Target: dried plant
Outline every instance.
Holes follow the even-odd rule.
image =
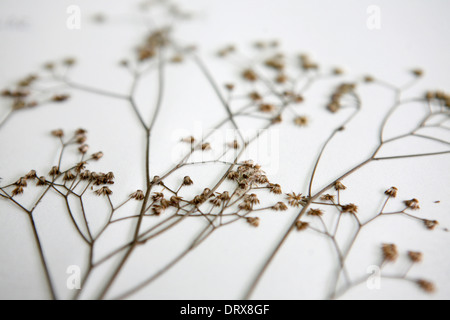
[[[338,258],[334,285],[329,297],[337,298],[368,278],[357,279],[348,270],[347,262],[354,246],[367,226],[377,220],[392,216],[399,216],[416,220],[429,230],[438,228],[439,222],[422,218],[414,213],[421,208],[418,200],[397,200],[401,190],[393,187],[386,190],[381,208],[373,217],[360,212],[357,203],[362,199],[355,199],[352,203],[342,202],[343,195],[356,186],[345,186],[345,179],[371,164],[420,157],[444,156],[450,154],[450,142],[437,136],[424,132],[428,127],[449,132],[450,96],[442,92],[434,91],[413,99],[404,99],[402,94],[424,75],[421,70],[412,70],[413,81],[404,86],[397,87],[370,76],[352,82],[339,80],[344,71],[338,67],[326,71],[310,57],[304,54],[292,56],[283,52],[278,41],[258,42],[254,45],[254,58],[247,61],[235,46],[229,45],[217,51],[217,56],[226,63],[238,61],[235,81],[221,86],[192,46],[180,45],[172,36],[177,23],[190,16],[167,1],[151,1],[145,5],[146,10],[162,10],[167,19],[175,23],[150,30],[143,42],[137,45],[134,58],[121,61],[120,66],[129,70],[133,78],[131,90],[125,95],[80,84],[70,79],[68,70],[77,66],[74,57],[58,63],[46,63],[43,71],[20,80],[17,85],[3,91],[2,95],[11,104],[0,126],[28,108],[36,108],[51,103],[63,103],[78,91],[87,92],[120,100],[129,106],[145,135],[145,186],[132,190],[116,204],[113,200],[115,177],[113,173],[92,172],[87,169],[92,162],[101,160],[103,152],[90,154],[87,142],[87,130],[80,129],[68,136],[61,128],[50,133],[61,145],[58,163],[49,165],[48,172],[31,171],[11,184],[0,187],[1,199],[21,210],[30,221],[52,299],[59,298],[35,220],[36,210],[42,201],[52,193],[65,203],[66,213],[78,235],[88,249],[87,266],[84,271],[81,290],[77,291],[73,298],[81,298],[86,284],[100,267],[114,260],[112,270],[98,289],[97,299],[111,298],[125,299],[154,282],[220,229],[236,223],[246,223],[250,227],[258,227],[264,223],[264,215],[271,211],[285,214],[294,213],[293,222],[261,269],[248,289],[245,298],[250,298],[268,268],[289,238],[296,232],[310,232],[319,234],[330,241]],[[260,165],[242,158],[250,146],[261,138],[261,131],[252,136],[245,136],[240,120],[257,121],[259,129],[270,130],[278,125],[298,126],[298,140],[314,119],[298,111],[306,102],[305,94],[318,82],[331,79],[341,82],[330,95],[328,103],[318,107],[333,114],[345,113],[346,119],[341,123],[335,123],[328,138],[317,142],[321,147],[310,176],[294,178],[309,181],[307,191],[302,193],[294,192],[283,194],[283,188],[269,179]],[[152,141],[156,124],[163,108],[166,67],[170,64],[193,63],[205,77],[227,116],[209,133],[201,137],[184,137],[180,143],[185,144],[189,149],[181,160],[166,172],[156,174],[151,169],[150,161],[158,161],[158,154],[152,153]],[[378,85],[395,93],[395,100],[380,126],[379,144],[371,155],[343,174],[340,168],[332,168],[339,176],[329,178],[326,186],[316,190],[315,179],[321,168],[321,161],[331,143],[355,121],[364,108],[358,89],[368,85]],[[109,294],[112,287],[137,249],[170,232],[177,226],[193,218],[204,223],[202,229],[184,251],[177,255],[163,268],[137,285],[112,298]],[[411,103],[421,103],[428,114],[411,131],[391,138],[385,136],[386,127],[398,110]],[[136,100],[138,84],[151,72],[157,75],[159,88],[151,122],[147,121]],[[97,244],[111,226],[134,220],[129,240],[101,257],[96,256]],[[440,145],[444,148],[434,152],[388,155],[380,155],[383,147],[408,138],[422,139]],[[206,161],[194,161],[195,156],[218,147],[208,141],[216,130],[224,130],[226,125],[231,125],[237,133],[236,139],[228,142],[219,158]],[[89,222],[95,213],[89,212],[87,202],[96,204],[104,201],[108,208],[107,219],[101,227],[93,228]],[[396,261],[401,254],[394,244],[380,244],[381,267]],[[434,284],[426,280],[408,277],[410,269],[405,273],[382,276],[387,278],[414,282],[421,289],[429,293],[436,289]],[[183,171],[194,166],[201,169],[203,174],[218,178],[209,185],[198,186],[194,175],[184,177]],[[342,229],[346,215],[345,223],[356,225],[357,231],[347,235],[351,244],[340,242],[337,235]],[[39,195],[31,205],[25,205],[21,199],[36,188]],[[407,252],[412,266],[423,261],[423,254],[417,252]],[[389,205],[395,201],[404,205],[402,211],[389,211]],[[66,164],[68,155],[79,157],[71,165]],[[179,179],[178,185],[168,185],[168,177]],[[96,21],[104,24],[107,17],[97,15]],[[137,202],[140,206],[136,212],[130,205]],[[154,222],[149,228],[145,222],[150,219]],[[81,215],[77,216],[76,207],[80,207]],[[50,82],[55,85],[42,87]]]

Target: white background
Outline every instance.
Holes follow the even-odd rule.
[[[195,20],[184,25],[175,35],[184,42],[196,44],[221,83],[232,80],[224,65],[213,56],[218,47],[231,43],[244,47],[259,39],[279,39],[288,53],[307,52],[327,67],[340,66],[354,77],[369,74],[399,85],[409,81],[411,68],[422,67],[427,75],[408,95],[415,96],[429,89],[448,89],[450,85],[448,54],[450,50],[448,13],[449,3],[444,0],[420,1],[346,1],[190,0],[186,5],[197,14]],[[117,65],[145,35],[145,27],[134,20],[132,1],[48,1],[3,0],[0,5],[0,87],[8,86],[19,78],[37,70],[44,62],[71,56],[77,57],[80,62],[72,77],[79,82],[125,93],[130,80]],[[106,158],[95,169],[115,172],[118,183],[114,188],[116,204],[132,191],[142,187],[142,133],[133,114],[122,102],[74,91],[72,100],[64,105],[49,106],[15,115],[0,132],[0,178],[9,183],[32,168],[45,173],[56,159],[57,145],[47,132],[60,127],[69,130],[83,127],[89,130],[91,147],[105,152]],[[266,214],[259,229],[252,229],[242,223],[220,231],[165,276],[133,297],[157,299],[239,299],[262,263],[297,213],[292,210],[282,214]],[[412,275],[433,280],[439,289],[435,295],[427,296],[410,283],[383,281],[381,291],[368,291],[364,285],[349,293],[345,298],[441,298],[450,298],[449,258],[448,252],[449,234],[439,230],[428,232],[415,221],[393,218],[378,222],[364,233],[349,262],[350,270],[356,275],[364,275],[368,266],[379,263],[379,244],[396,242],[402,251],[421,250],[426,254],[425,262],[414,269]],[[423,210],[418,214],[440,221],[443,226],[450,227],[449,208],[450,172],[447,156],[370,165],[345,182],[350,186],[348,201],[359,201],[362,216],[368,217],[379,209],[383,190],[395,184],[400,190],[400,199],[420,198]],[[266,274],[254,297],[268,299],[316,299],[326,297],[331,271],[336,262],[330,244],[316,237],[294,234]],[[155,174],[165,170],[175,139],[174,133],[195,131],[195,120],[210,125],[226,115],[196,69],[190,64],[169,71],[167,95],[157,131],[161,134],[153,146],[161,160],[153,160],[152,164]],[[0,206],[0,298],[47,298],[45,286],[27,220],[17,210],[2,202]],[[312,116],[311,127],[303,132],[288,124],[277,132],[280,137],[278,167],[269,177],[282,185],[286,192],[306,192],[306,178],[322,142],[332,130],[323,129],[333,118],[316,118],[326,113],[314,113],[326,104],[332,82],[320,90],[313,91],[301,112]],[[376,144],[377,126],[392,102],[392,96],[382,88],[362,88],[364,111],[346,134],[333,145],[318,177],[318,185],[324,185],[369,155]],[[51,201],[41,204],[38,223],[60,297],[71,296],[65,287],[67,265],[82,265],[84,251],[63,218],[55,214],[56,206]],[[182,249],[186,238],[192,237],[189,224],[139,252],[112,290],[117,294],[169,260],[167,253]],[[81,31],[66,29],[66,8],[73,3],[81,7],[83,18]],[[366,25],[368,5],[378,5],[381,9],[381,30],[370,31]],[[92,25],[87,18],[96,11],[120,18],[105,26]],[[139,100],[149,116],[152,102],[151,88],[141,87]],[[12,17],[26,21],[25,27],[13,27],[5,22]],[[409,152],[419,152],[427,147],[416,144]],[[402,270],[408,265],[403,259],[396,270]],[[400,121],[400,128],[407,125],[407,121]],[[403,117],[415,117],[409,111]],[[299,137],[294,147],[292,137]],[[120,241],[109,234],[111,241]],[[127,234],[125,229],[116,235]]]

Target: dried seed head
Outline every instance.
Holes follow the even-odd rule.
[[[283,119],[282,121],[282,116],[280,115],[278,115],[274,118],[273,118],[271,122],[273,123],[271,124],[277,124],[282,123]]]
[[[99,196],[108,196],[112,194],[113,193],[107,186],[101,188],[94,192]]]
[[[235,181],[237,181],[239,178],[239,173],[235,171],[233,171],[229,173],[227,178],[230,180]]]
[[[52,168],[49,173],[49,175],[54,177],[55,176],[59,175],[60,173],[59,167],[55,166],[53,167]]]
[[[255,194],[252,194],[248,195],[244,198],[246,202],[248,202],[253,205],[259,204],[260,202],[260,200],[259,200],[257,195]]]
[[[52,101],[55,102],[62,102],[67,101],[70,97],[70,95],[62,94],[60,95],[55,95],[52,97]]]
[[[36,186],[45,186],[46,184],[46,179],[45,177],[41,177],[37,179]]]
[[[299,116],[294,119],[294,123],[298,126],[303,127],[308,125],[309,123],[309,118],[305,116]]]
[[[252,211],[253,209],[253,205],[252,203],[248,201],[243,201],[245,202],[240,203],[238,207],[239,207],[240,210],[248,211]]]
[[[341,68],[338,67],[334,69],[333,72],[334,75],[340,75],[344,74],[344,70]]]
[[[25,179],[33,179],[37,178],[36,170],[31,170],[30,173],[29,171],[25,177]]]
[[[70,171],[68,171],[64,174],[63,181],[73,181],[75,179],[75,175]]]
[[[280,185],[278,184],[270,184],[269,187],[271,193],[278,194],[282,194],[282,190]]]
[[[56,130],[55,130],[50,133],[55,137],[61,138],[64,137],[64,131],[60,129]]]
[[[211,149],[211,147],[210,143],[205,143],[201,145],[201,149],[204,151],[212,150]]]
[[[243,78],[249,81],[254,82],[258,80],[258,77],[256,73],[251,69],[246,69],[248,70],[244,70],[242,74]]]
[[[12,191],[12,195],[13,197],[19,195],[20,195],[24,193],[24,188],[20,186],[18,186]]]
[[[348,213],[355,214],[355,216],[358,212],[358,207],[354,204],[347,204],[349,205],[342,206],[342,212],[344,213]]]
[[[319,217],[323,216],[324,212],[322,210],[318,209],[310,209],[307,214],[310,216]]]
[[[417,77],[422,77],[424,75],[424,71],[420,69],[416,69],[412,70],[413,75]]]
[[[152,208],[152,211],[154,215],[159,216],[163,213],[164,213],[164,209],[165,210],[162,206],[158,205],[154,205]]]
[[[192,144],[197,140],[192,136],[190,137],[184,138],[180,141],[182,142]]]
[[[218,197],[213,198],[215,199],[210,200],[210,203],[214,204],[212,205],[216,207],[217,207],[221,206],[222,202],[222,200]]]
[[[411,199],[413,200],[408,200],[404,202],[407,207],[408,208],[414,210],[418,210],[420,209],[419,200],[415,199]]]
[[[424,220],[424,223],[426,227],[430,230],[432,230],[436,229],[436,228],[439,224],[439,222],[435,220],[434,221],[430,220]]]
[[[394,187],[392,187],[386,191],[385,192],[386,195],[393,198],[396,198],[398,193],[398,188]]]
[[[288,208],[286,204],[282,202],[279,202],[273,206],[272,209],[272,210],[277,211],[284,211],[288,210]]]
[[[94,154],[93,153],[92,158],[93,160],[97,160],[97,161],[101,159],[104,155],[103,152],[98,152]]]
[[[87,140],[87,136],[83,134],[79,134],[81,135],[77,135],[75,139],[76,141],[76,143],[80,144],[84,144]]]
[[[170,201],[166,199],[163,199],[159,202],[161,203],[161,207],[164,209],[165,209],[169,208],[171,204],[170,205]]]
[[[296,227],[298,231],[304,231],[308,229],[309,227],[309,223],[300,221],[297,221],[296,223]]]
[[[251,100],[256,101],[261,101],[262,99],[262,97],[258,92],[254,91],[255,92],[251,92],[249,96]]]
[[[291,193],[293,194],[287,194],[288,204],[293,207],[305,206],[307,202],[307,198],[301,194]]]
[[[233,84],[226,84],[225,87],[228,91],[233,91],[235,89],[235,85]]]
[[[431,282],[424,280],[418,280],[417,283],[421,289],[428,293],[433,293],[437,290],[436,289],[435,285]]]
[[[373,83],[375,80],[375,78],[371,76],[365,76],[364,81],[364,82],[369,83]]]
[[[76,59],[74,58],[66,58],[63,62],[64,65],[68,66],[72,66],[76,64]]]
[[[145,198],[144,192],[141,190],[137,190],[137,191],[131,194],[130,197],[130,198],[134,199],[138,201],[143,201]]]
[[[170,201],[171,205],[177,207],[181,201],[183,199],[180,197],[176,196],[172,196],[170,199]]]
[[[188,176],[186,176],[185,178],[184,176],[183,183],[182,185],[185,186],[189,186],[194,184],[194,183],[190,177]]]
[[[323,201],[327,201],[334,202],[335,200],[335,196],[328,194],[326,194],[320,197],[322,198],[319,198]]]
[[[270,104],[262,104],[259,106],[259,110],[262,112],[266,113],[270,113],[276,111],[277,108],[274,105]]]
[[[235,140],[227,145],[231,148],[232,148],[236,150],[240,148],[240,146],[237,140]]]
[[[89,146],[87,145],[83,145],[78,148],[78,149],[81,154],[86,154],[89,150]]]
[[[256,217],[255,218],[251,217],[250,217],[246,219],[247,223],[248,223],[252,226],[255,227],[259,227],[260,223],[260,218]]]
[[[79,163],[75,166],[75,170],[77,173],[81,173],[86,167],[86,164],[88,164],[84,161],[83,161]]]
[[[15,184],[16,186],[23,187],[27,187],[27,179],[24,177],[20,178]]]
[[[92,176],[92,173],[88,170],[83,172],[80,174],[80,179],[85,181],[86,180],[90,180]]]
[[[346,190],[347,188],[342,182],[338,181],[334,184],[335,189],[339,191],[340,190]]]
[[[392,244],[384,244],[382,247],[383,256],[385,261],[391,262],[395,262],[398,259],[399,255],[398,250],[396,245]]]
[[[408,251],[408,256],[410,260],[414,263],[419,263],[423,261],[423,254],[419,252],[414,252],[410,251],[409,253]]]
[[[226,191],[224,192],[218,196],[218,198],[224,201],[229,201],[231,199],[230,195],[228,191]]]

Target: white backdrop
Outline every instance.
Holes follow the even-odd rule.
[[[426,76],[408,95],[419,95],[427,90],[448,89],[450,85],[448,1],[444,0],[419,1],[341,0],[300,1],[286,0],[191,0],[181,3],[196,13],[196,17],[176,32],[177,39],[198,45],[200,54],[210,66],[220,83],[230,81],[230,72],[213,56],[216,50],[229,42],[244,47],[259,39],[279,39],[288,53],[306,52],[326,66],[340,66],[353,76],[370,74],[400,85],[410,80],[409,69],[423,67]],[[77,81],[113,91],[126,92],[131,79],[116,65],[145,34],[145,26],[133,21],[134,1],[3,0],[0,4],[0,87],[7,86],[40,67],[44,62],[71,56],[77,57],[79,65],[71,76]],[[0,177],[8,183],[32,169],[44,172],[56,159],[57,145],[47,132],[56,128],[71,130],[81,127],[88,129],[92,148],[100,149],[107,155],[97,169],[114,171],[119,182],[114,191],[122,196],[143,186],[141,157],[142,134],[133,115],[118,101],[75,91],[72,100],[65,105],[47,106],[15,115],[0,131]],[[291,210],[286,213],[266,216],[259,229],[250,229],[245,223],[220,231],[162,278],[133,297],[147,299],[239,299],[264,260],[290,224],[296,212]],[[347,294],[345,298],[450,299],[450,258],[448,254],[449,234],[441,231],[428,232],[417,222],[393,218],[379,223],[365,231],[350,260],[350,270],[363,276],[369,266],[377,263],[379,243],[397,243],[402,250],[422,250],[426,256],[424,263],[414,269],[413,274],[435,281],[439,289],[435,295],[426,295],[411,284],[385,280],[381,290],[368,290],[364,285]],[[357,197],[363,216],[377,210],[383,190],[393,185],[399,188],[402,199],[420,198],[423,210],[418,214],[440,221],[444,227],[450,227],[449,209],[450,169],[448,156],[421,158],[370,166],[348,179],[347,184],[353,186],[350,200]],[[336,263],[329,243],[294,233],[270,268],[253,298],[274,299],[316,299],[326,297],[330,277],[329,266]],[[44,279],[27,220],[8,204],[0,201],[0,298],[47,298]],[[152,163],[154,172],[164,171],[170,156],[166,148],[174,144],[174,132],[193,131],[195,118],[210,124],[227,115],[217,106],[217,113],[208,112],[217,102],[212,92],[203,90],[206,84],[192,65],[188,65],[169,71],[167,96],[157,129],[161,135],[154,146],[163,160]],[[329,133],[323,131],[322,123],[311,108],[327,104],[329,84],[311,93],[304,110],[312,119],[310,130],[301,137],[305,144],[292,148],[289,142],[298,129],[290,127],[276,131],[280,138],[278,168],[270,173],[271,178],[284,186],[285,191],[306,192],[305,179],[319,150],[317,140],[323,141]],[[322,185],[368,155],[377,142],[373,133],[393,97],[378,88],[366,88],[363,100],[365,108],[353,129],[360,134],[346,136],[348,143],[341,139],[330,150],[330,154],[337,154],[339,158],[326,157],[316,184]],[[42,233],[51,270],[61,297],[71,296],[66,288],[67,266],[82,264],[85,251],[61,220],[49,214],[59,207],[45,201],[40,208],[38,226]],[[183,239],[190,236],[189,224],[137,253],[112,291],[119,292],[167,260],[167,252],[181,248]],[[82,30],[69,30],[66,26],[67,6],[77,4],[82,10]],[[381,8],[381,30],[369,30],[366,24],[370,4]],[[87,19],[98,11],[117,18],[110,24],[99,27]],[[152,89],[141,88],[139,101],[145,106]],[[407,266],[406,261],[400,261],[400,269]]]

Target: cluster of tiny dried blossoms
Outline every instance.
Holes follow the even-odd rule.
[[[303,82],[308,78],[320,77],[320,66],[311,59],[308,55],[302,54],[294,58],[280,50],[280,44],[276,41],[264,42],[260,41],[255,43],[254,47],[257,51],[256,56],[249,65],[252,67],[244,66],[240,71],[241,77],[247,84],[251,88],[235,95],[246,96],[253,105],[247,109],[247,116],[263,117],[269,120],[274,124],[278,124],[283,122],[284,110],[289,106],[294,116],[292,120],[295,125],[301,127],[307,127],[310,121],[309,116],[299,114],[295,107],[302,105],[305,101],[304,92],[308,86]],[[239,51],[235,46],[229,45],[218,51],[218,56],[222,58],[231,58],[239,56]],[[241,89],[234,84],[227,84],[226,87],[230,92],[231,99],[236,92]],[[325,75],[340,76],[343,72],[341,69],[337,68]]]
[[[46,63],[44,66],[44,71],[41,75],[37,74],[32,74],[24,78],[19,80],[13,88],[4,89],[1,94],[3,97],[12,101],[11,108],[14,111],[30,108],[33,108],[48,103],[59,103],[67,100],[71,97],[65,93],[55,93],[55,90],[51,88],[49,89],[45,87],[45,78],[49,76],[53,77],[57,77],[58,71],[63,72],[75,65],[76,61],[72,58],[68,58],[59,63]]]
[[[439,91],[433,92],[431,91],[426,93],[426,99],[431,102],[436,102],[442,106],[448,109],[450,108],[450,94],[444,93],[446,92]]]
[[[86,144],[87,140],[87,131],[83,129],[79,129],[65,141],[65,132],[60,129],[51,132],[51,135],[59,139],[62,146],[61,156],[64,150],[70,146],[76,146],[78,154],[81,156],[81,160],[67,170],[60,169],[61,163],[52,167],[46,175],[39,176],[35,170],[31,170],[28,174],[20,178],[17,182],[12,185],[5,187],[4,190],[15,187],[11,193],[11,197],[15,197],[24,193],[26,187],[28,187],[28,181],[32,180],[36,181],[36,186],[48,186],[59,187],[63,186],[68,189],[73,190],[81,185],[82,182],[86,182],[90,186],[96,186],[100,188],[94,192],[98,195],[109,195],[113,192],[109,189],[108,185],[114,184],[114,175],[112,172],[106,173],[92,172],[86,169],[87,166],[90,161],[99,161],[103,156],[103,152],[97,152],[87,157],[89,146]],[[86,190],[87,186],[82,187]],[[62,184],[58,183],[60,180]]]
[[[152,211],[151,215],[158,216],[171,210],[175,211],[176,215],[182,215],[194,217],[202,216],[217,227],[223,226],[232,222],[242,220],[255,227],[260,226],[260,217],[250,216],[255,210],[260,211],[267,210],[280,211],[284,211],[288,209],[285,203],[279,202],[272,206],[261,208],[256,208],[260,203],[260,193],[265,190],[278,195],[282,193],[279,185],[270,183],[269,180],[259,165],[255,164],[251,161],[247,161],[237,166],[237,169],[228,173],[227,180],[232,181],[232,187],[228,190],[220,192],[214,192],[210,189],[206,188],[200,193],[186,197],[182,196],[183,190],[194,185],[194,181],[191,177],[187,176],[183,178],[178,188],[169,188],[158,175],[153,178],[153,183],[162,189],[151,194],[151,204],[148,209]],[[140,201],[144,200],[145,196],[143,190],[138,190],[130,195],[130,198]]]

